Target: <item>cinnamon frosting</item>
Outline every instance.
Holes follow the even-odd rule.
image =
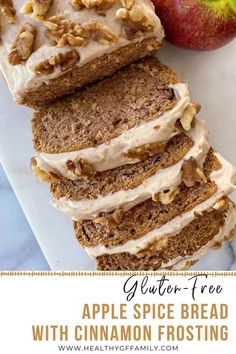
[[[140,203],[160,192],[167,190],[174,190],[181,182],[181,169],[184,159],[188,159],[192,157],[197,161],[199,166],[202,166],[209,149],[208,138],[208,132],[203,121],[199,120],[196,120],[195,125],[187,135],[193,140],[193,146],[184,157],[185,158],[181,160],[176,164],[164,169],[157,171],[154,175],[147,179],[140,185],[134,189],[122,190],[105,196],[101,196],[94,200],[85,199],[77,201],[68,199],[65,197],[58,199],[53,199],[52,204],[74,220],[91,219],[95,217],[101,212],[110,212],[116,209],[121,208],[127,210]]]
[[[40,22],[33,20],[30,15],[22,14],[20,10],[27,0],[13,0],[13,5],[16,11],[16,16],[17,20],[15,24],[9,24],[5,17],[1,18],[1,23],[0,64],[0,68],[14,97],[17,99],[20,94],[25,90],[39,87],[42,83],[48,83],[53,79],[60,77],[66,71],[61,71],[60,67],[55,68],[53,73],[45,75],[39,75],[34,72],[34,67],[41,62],[49,59],[59,53],[63,54],[75,48],[79,56],[78,66],[82,66],[91,61],[104,55],[113,52],[119,48],[131,43],[134,43],[148,37],[156,37],[161,44],[164,34],[159,18],[155,14],[153,4],[148,0],[136,0],[136,4],[149,16],[153,23],[154,27],[152,32],[144,33],[144,36],[129,40],[123,35],[122,21],[116,18],[116,13],[118,9],[122,7],[120,1],[116,0],[113,6],[105,11],[105,16],[101,16],[96,9],[88,9],[84,8],[79,11],[73,8],[69,2],[61,0],[53,1],[47,14],[47,18],[57,15],[61,15],[70,20],[81,25],[85,25],[88,21],[93,20],[105,25],[118,36],[118,40],[108,44],[104,44],[91,40],[86,45],[73,47],[67,45],[62,48],[58,48],[49,41],[45,35],[45,26]],[[12,66],[8,61],[7,57],[13,43],[22,27],[26,23],[32,23],[36,30],[37,34],[33,52],[27,61],[20,65]]]

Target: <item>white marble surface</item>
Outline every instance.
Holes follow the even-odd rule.
[[[0,223],[1,227],[0,236],[1,234],[0,243],[0,270],[50,270],[49,266],[38,244],[26,219],[11,187],[8,181],[1,165],[0,166]]]
[[[51,269],[56,270],[94,270],[94,263],[77,243],[75,239],[71,222],[64,216],[53,208],[50,204],[50,196],[47,185],[42,185],[33,177],[29,167],[29,161],[33,154],[31,139],[30,120],[32,112],[26,108],[20,107],[13,102],[4,82],[0,79],[0,159],[5,169],[19,201]],[[203,53],[189,52],[168,46],[160,51],[159,56],[163,61],[177,70],[183,80],[188,81],[194,98],[202,103],[203,107],[201,117],[207,120],[208,126],[211,133],[211,140],[215,147],[228,159],[236,165],[235,139],[236,123],[236,102],[235,98],[236,84],[236,63],[235,59],[236,47],[236,41],[220,50],[209,53]],[[5,187],[1,176],[0,185],[0,269],[42,269],[48,265],[43,261],[34,239],[18,206],[9,187]],[[232,249],[227,242],[220,251],[211,251],[193,269],[206,270],[228,270],[232,267],[236,268]],[[233,242],[233,248],[236,252],[236,242]]]

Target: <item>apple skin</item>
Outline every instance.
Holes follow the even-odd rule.
[[[156,13],[160,19],[164,28],[167,40],[173,44],[183,48],[195,50],[213,50],[223,46],[232,40],[236,35],[236,0],[152,0],[155,6]]]

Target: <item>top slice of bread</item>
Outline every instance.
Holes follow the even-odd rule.
[[[3,74],[15,100],[19,103],[32,107],[41,107],[85,85],[110,75],[121,68],[139,59],[152,54],[160,47],[164,36],[164,32],[151,0],[136,0],[129,4],[129,10],[125,8],[126,4],[118,0],[110,1],[93,1],[85,2],[57,0],[53,1],[43,0],[34,1],[18,0],[12,1],[0,1],[2,13],[1,18],[0,70]],[[118,13],[126,11],[126,18],[120,17]]]

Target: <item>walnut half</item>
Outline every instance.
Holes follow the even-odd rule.
[[[14,8],[12,0],[0,0],[0,9],[2,13],[7,19],[10,24],[16,23],[16,10]]]
[[[109,44],[112,42],[117,42],[119,38],[119,37],[115,32],[111,31],[108,27],[103,24],[96,21],[91,20],[83,26],[86,31],[91,39],[105,45]]]
[[[101,212],[93,221],[95,224],[99,224],[109,228],[110,229],[111,229],[117,226],[122,220],[124,215],[124,211],[121,209],[116,209],[114,212],[110,213]]]
[[[38,178],[40,182],[47,182],[47,183],[51,181],[51,179],[47,172],[43,171],[37,166],[37,162],[34,156],[31,160],[31,167],[32,171],[37,178]]]
[[[79,177],[83,177],[87,179],[91,179],[95,174],[96,172],[93,166],[89,163],[83,159],[79,158],[78,159],[74,161],[68,160],[66,164],[69,171],[73,173],[74,175]]]
[[[124,155],[126,157],[132,159],[141,161],[144,160],[149,157],[157,154],[164,151],[164,150],[166,146],[166,142],[155,142],[153,143],[145,144],[141,146],[129,149]]]
[[[111,8],[115,2],[115,0],[71,0],[70,2],[73,8],[77,10],[80,10],[84,8],[91,9],[96,8],[94,9],[101,10],[105,10]]]
[[[152,199],[156,202],[160,202],[164,205],[168,205],[172,203],[177,195],[178,194],[180,193],[180,189],[178,188],[177,188],[173,190],[169,190],[161,192],[160,192],[154,195]]]
[[[153,254],[161,251],[162,249],[167,247],[168,245],[168,237],[163,235],[164,236],[161,236],[155,240],[155,239],[149,242],[145,248],[139,251],[136,255],[137,257],[142,258],[146,256],[150,256],[150,254]]]
[[[181,124],[184,130],[189,131],[191,128],[192,122],[196,114],[200,111],[201,107],[199,103],[191,103],[193,104],[189,104],[184,111],[182,116],[180,119]]]
[[[87,44],[88,40],[87,38],[87,34],[80,24],[74,23],[70,20],[60,15],[57,16],[50,17],[50,18],[43,22],[44,26],[47,27],[46,36],[52,41],[56,43],[57,47],[65,47],[66,45],[75,46],[81,46]]]
[[[23,63],[28,59],[32,52],[36,35],[36,31],[35,27],[31,24],[29,23],[25,23],[25,24],[21,29],[12,45],[11,49],[8,55],[8,60],[11,65],[18,65]]]
[[[73,50],[66,53],[61,53],[57,54],[49,59],[42,62],[41,62],[34,67],[34,72],[39,75],[47,75],[52,74],[58,65],[63,72],[71,69],[75,66],[79,59],[79,54],[74,50]]]
[[[207,180],[202,170],[198,165],[196,161],[192,156],[190,159],[184,161],[184,162],[182,165],[182,179],[184,183],[187,187],[192,187],[197,183],[207,183]]]
[[[216,202],[215,203],[213,206],[213,209],[223,211],[227,210],[228,206],[228,198],[226,197],[224,197],[222,198]]]
[[[135,4],[135,0],[120,0],[122,7],[128,10],[132,10],[131,9]]]
[[[150,16],[146,15],[141,6],[137,5],[134,5],[130,10],[126,8],[121,8],[117,10],[116,15],[117,18],[123,21],[123,28],[127,39],[131,40],[135,38],[143,36],[143,34],[148,32],[152,32],[154,28],[154,24]]]
[[[34,156],[31,160],[31,167],[32,171],[36,177],[37,177],[40,182],[47,183],[59,181],[66,180],[62,175],[57,174],[53,172],[47,172],[42,170],[38,167],[36,158]]]
[[[42,21],[45,19],[51,5],[52,1],[53,0],[28,0],[25,5],[21,8],[21,12],[24,14],[28,14],[32,13],[32,18],[38,21]]]

